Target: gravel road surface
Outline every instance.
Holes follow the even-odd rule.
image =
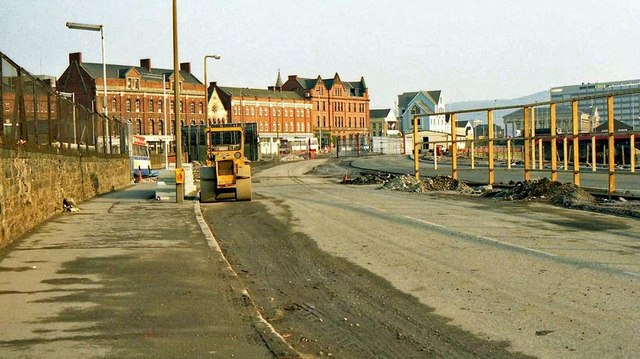
[[[640,234],[637,220],[571,210],[540,204],[522,204],[438,193],[420,194],[378,190],[376,186],[348,186],[336,184],[345,170],[330,160],[315,160],[270,167],[254,176],[254,201],[249,203],[215,203],[202,208],[225,254],[265,316],[296,350],[311,355],[345,357],[515,357],[525,355],[544,357],[632,357],[640,351],[640,297]]]

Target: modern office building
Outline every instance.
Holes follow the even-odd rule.
[[[636,80],[631,80],[597,83],[585,83],[578,85],[561,86],[551,88],[550,93],[551,101],[572,99],[571,98],[593,95],[605,95],[620,91],[631,90],[640,90],[640,79]],[[640,93],[630,95],[614,97],[614,118],[627,124],[636,130],[640,130]],[[605,98],[582,101],[578,104],[580,113],[593,114],[596,107],[602,120],[606,120],[608,115],[608,111]]]

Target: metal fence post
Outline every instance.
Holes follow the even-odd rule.
[[[556,108],[556,104],[552,103],[550,106],[550,117],[551,147],[550,151],[551,169],[551,181],[558,181],[557,164],[557,127]]]
[[[458,180],[457,155],[457,134],[456,117],[456,113],[451,113],[450,116],[451,134],[452,138],[451,142],[452,170],[452,178]]]
[[[614,101],[613,96],[608,96],[607,99],[608,125],[608,140],[609,164],[608,189],[609,193],[615,192],[615,147],[614,130],[615,132],[614,123]]]
[[[579,128],[578,101],[576,100],[571,101],[572,107],[572,140],[573,162],[573,181],[575,186],[580,186],[580,179],[579,138]]]
[[[494,139],[493,116],[493,110],[487,110],[488,130],[488,168],[489,166],[488,183],[489,185],[493,185],[495,181],[494,164]]]

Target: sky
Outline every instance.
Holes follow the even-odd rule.
[[[193,74],[203,82],[203,56],[211,54],[221,55],[221,59],[207,61],[207,79],[223,86],[263,88],[274,84],[279,68],[285,82],[288,75],[333,77],[337,71],[343,81],[358,81],[362,75],[368,85],[372,108],[395,108],[398,93],[421,90],[441,90],[445,102],[514,98],[549,89],[555,86],[640,78],[640,1],[633,0],[421,0],[178,0],[179,62],[191,62]],[[104,25],[107,63],[137,66],[141,58],[151,58],[152,67],[173,68],[172,0],[120,0],[98,1],[60,0],[0,0],[0,51],[32,73],[60,76],[67,66],[69,52],[82,52],[84,62],[101,62],[99,33],[67,29],[66,21]]]

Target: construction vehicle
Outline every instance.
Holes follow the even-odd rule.
[[[244,154],[245,141],[243,128],[238,126],[225,126],[205,128],[207,145],[205,165],[200,168],[200,202],[213,202],[226,199],[234,199],[240,201],[250,201],[252,197],[251,178],[251,170],[249,161]]]

